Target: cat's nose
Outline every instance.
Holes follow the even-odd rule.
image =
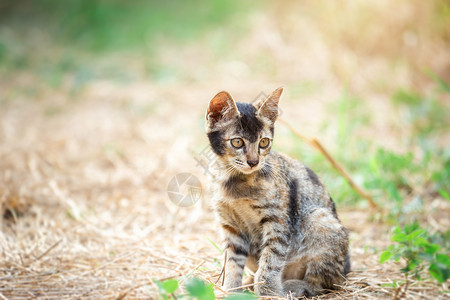
[[[247,160],[247,164],[252,168],[257,165],[258,165],[259,161],[260,160]]]

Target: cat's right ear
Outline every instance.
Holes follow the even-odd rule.
[[[239,115],[239,112],[236,106],[235,102],[231,96],[228,92],[222,91],[217,94],[210,102],[207,109],[206,114],[207,125],[210,129],[214,127],[219,123],[225,122]]]

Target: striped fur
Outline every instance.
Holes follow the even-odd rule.
[[[254,104],[236,103],[228,93],[222,91],[212,99],[207,109],[207,134],[219,165],[212,178],[215,210],[221,225],[227,257],[225,274],[225,289],[232,289],[242,285],[243,270],[246,265],[254,274],[254,282],[266,282],[255,286],[255,292],[259,295],[275,295],[284,296],[288,294],[312,296],[320,294],[342,283],[350,269],[350,263],[348,249],[348,233],[337,217],[334,202],[319,179],[312,170],[300,163],[282,154],[270,150],[274,132],[274,124],[278,115],[278,103],[283,89],[277,89],[265,100]],[[230,141],[236,138],[242,139],[244,145],[236,149]],[[271,141],[267,149],[259,146],[262,138],[267,138]],[[249,162],[258,162],[253,168]]]

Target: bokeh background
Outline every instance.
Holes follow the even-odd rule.
[[[337,161],[345,167],[355,182],[368,191],[379,205],[379,210],[369,212],[367,202],[355,192],[322,155],[280,123],[276,130],[275,148],[303,161],[318,173],[337,203],[343,223],[352,231],[353,274],[342,297],[387,297],[392,291],[382,285],[402,276],[396,264],[378,264],[379,252],[388,246],[390,227],[417,221],[441,242],[440,247],[448,251],[450,195],[450,3],[445,0],[312,1],[165,1],[73,0],[13,1],[5,0],[0,3],[0,246],[0,297],[84,298],[155,297],[157,289],[152,279],[184,278],[192,274],[214,282],[221,268],[220,243],[210,206],[207,188],[208,143],[204,134],[204,112],[209,101],[218,91],[227,90],[238,101],[251,102],[280,86],[285,88],[281,103],[282,118],[302,134],[319,139]],[[181,208],[168,200],[167,186],[172,177],[182,172],[194,174],[203,185],[203,198],[194,205]],[[426,290],[436,297],[443,297],[438,291],[448,289],[445,284]],[[363,289],[357,283],[362,281],[371,283]],[[419,296],[423,289],[412,291]]]

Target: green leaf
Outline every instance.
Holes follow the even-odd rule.
[[[418,267],[419,263],[415,260],[413,260],[409,262],[406,268],[407,271],[409,271],[413,270]]]
[[[224,300],[254,300],[258,299],[257,296],[251,293],[243,292],[245,293],[242,293],[232,294],[224,298]]]
[[[440,268],[435,264],[431,264],[428,270],[430,274],[431,275],[437,280],[441,283],[445,282],[448,277],[444,279],[444,274]]]
[[[174,279],[170,279],[163,282],[162,285],[163,289],[168,293],[173,293],[177,290],[178,286],[178,281]]]
[[[424,249],[425,253],[426,253],[431,255],[437,252],[440,248],[440,246],[435,244],[430,243],[426,245],[424,245]]]
[[[397,234],[396,234],[391,237],[391,241],[399,242],[403,242],[408,241],[408,236],[404,233],[399,233]]]
[[[166,292],[163,286],[163,283],[160,281],[156,279],[153,279],[153,280],[157,286],[159,291],[159,293],[163,300],[168,300],[168,297]]]
[[[408,225],[409,224],[405,224],[403,232],[407,234],[409,234],[415,231],[420,229],[420,224],[416,221],[412,223]]]
[[[442,190],[439,190],[440,195],[445,199],[450,201],[450,195],[446,190],[440,189]]]
[[[387,187],[387,193],[389,197],[394,199],[397,203],[402,203],[402,198],[397,188],[394,184],[389,184]]]
[[[397,262],[399,261],[399,259],[403,256],[399,253],[395,253],[392,257],[391,259]]]
[[[402,233],[402,229],[398,226],[394,226],[396,227],[393,227],[392,231],[392,235],[393,235],[397,234]]]
[[[189,295],[197,299],[202,300],[215,300],[215,298],[214,289],[212,284],[207,284],[202,280],[196,277],[195,277],[188,280],[185,285],[187,291],[188,291]]]
[[[448,268],[450,268],[450,258],[445,254],[437,254],[436,257],[436,261],[441,264]]]
[[[417,236],[413,242],[413,244],[417,246],[421,246],[425,247],[430,244],[428,240],[424,238],[419,236],[418,238]]]
[[[450,273],[450,261],[449,257],[445,254],[437,254],[436,257],[436,261],[430,265],[429,269],[429,273],[441,283],[445,282],[449,277]]]
[[[425,229],[416,229],[416,230],[408,234],[408,240],[411,241],[418,237],[420,235],[424,233],[425,233]]]
[[[432,256],[434,255],[426,252],[420,252],[422,253],[418,253],[418,257],[429,262],[433,261],[434,257]]]
[[[392,257],[393,253],[390,251],[384,251],[380,256],[379,263],[383,263],[387,261],[388,259]]]

